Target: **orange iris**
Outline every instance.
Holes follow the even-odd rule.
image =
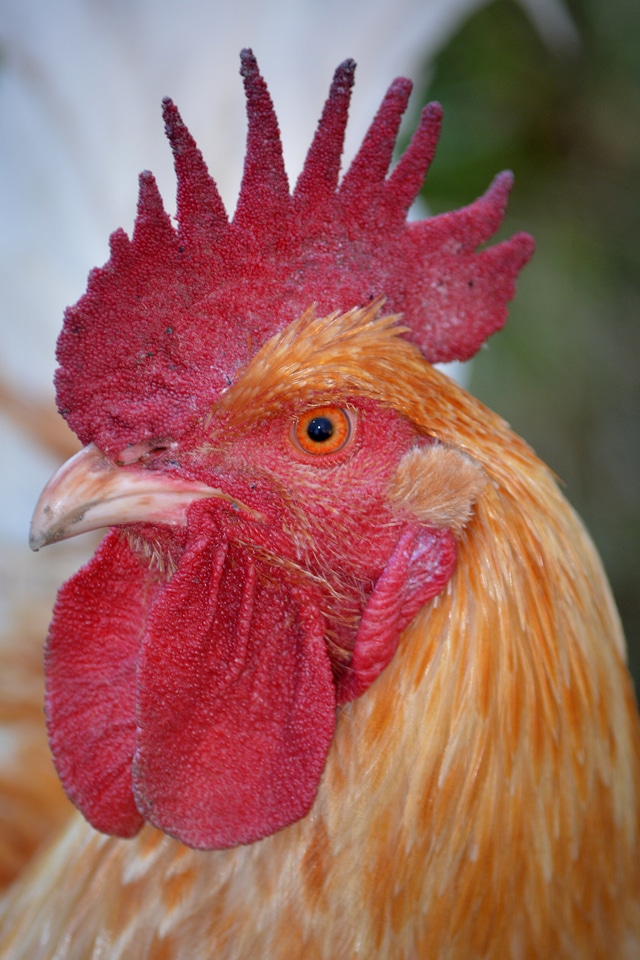
[[[310,409],[300,416],[293,426],[292,436],[297,446],[307,453],[323,455],[335,453],[343,448],[350,440],[352,431],[351,418],[345,410],[336,406],[328,405]]]

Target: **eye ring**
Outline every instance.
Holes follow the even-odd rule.
[[[336,453],[346,447],[352,439],[353,431],[353,419],[348,411],[340,407],[332,405],[325,405],[305,411],[292,425],[291,438],[295,445],[305,453],[322,456]]]

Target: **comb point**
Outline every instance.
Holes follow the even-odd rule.
[[[194,254],[200,246],[210,247],[212,240],[219,242],[228,226],[228,219],[224,204],[213,179],[210,174],[200,151],[173,101],[166,96],[161,104],[166,134],[172,149],[177,181],[177,216],[181,241],[194,246]]]
[[[234,225],[247,242],[255,243],[260,234],[266,235],[284,225],[288,219],[289,199],[289,185],[285,169],[278,122],[267,86],[259,70],[256,59],[250,48],[242,50],[240,72],[244,82],[248,121],[247,146],[243,176],[234,221]]]

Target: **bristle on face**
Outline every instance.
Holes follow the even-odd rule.
[[[406,222],[407,211],[419,190],[434,153],[442,114],[438,104],[427,105],[409,147],[389,175],[398,129],[411,89],[410,81],[398,79],[391,86],[348,172],[338,181],[355,64],[349,60],[338,67],[312,144],[293,194],[289,190],[277,120],[268,90],[250,50],[241,54],[249,123],[245,168],[235,217],[230,222],[215,184],[192,137],[171,100],[164,101],[164,116],[177,174],[177,228],[165,211],[152,174],[142,174],[137,218],[131,240],[120,230],[113,235],[109,263],[91,273],[86,294],[67,313],[58,346],[59,369],[56,376],[59,409],[84,443],[92,441],[111,456],[128,445],[158,438],[178,440],[196,424],[261,346],[315,303],[318,315],[347,311],[384,295],[388,312],[401,313],[410,338],[431,362],[468,359],[503,324],[517,274],[532,252],[532,240],[525,233],[476,253],[500,226],[512,177],[501,173],[485,195],[467,208],[418,222]]]

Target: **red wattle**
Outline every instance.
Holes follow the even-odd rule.
[[[138,663],[137,748],[134,763],[134,789],[137,805],[147,820],[194,848],[222,848],[258,840],[303,817],[313,803],[335,727],[335,690],[317,600],[311,589],[296,587],[286,569],[254,557],[248,549],[229,542],[220,521],[205,517],[198,536],[192,538],[175,574],[152,609]]]
[[[147,565],[135,556],[120,531],[116,529],[107,535],[93,559],[60,589],[45,650],[46,710],[48,732],[55,764],[66,792],[91,824],[101,831],[125,837],[133,836],[144,823],[135,805],[132,790],[131,767],[135,743],[135,691],[137,659],[147,611],[160,587],[150,579]]]
[[[357,633],[350,666],[340,679],[336,701],[340,704],[361,696],[370,685],[388,665],[396,651],[401,633],[423,604],[438,594],[443,589],[455,569],[457,554],[456,541],[450,530],[408,524],[365,606]]]

